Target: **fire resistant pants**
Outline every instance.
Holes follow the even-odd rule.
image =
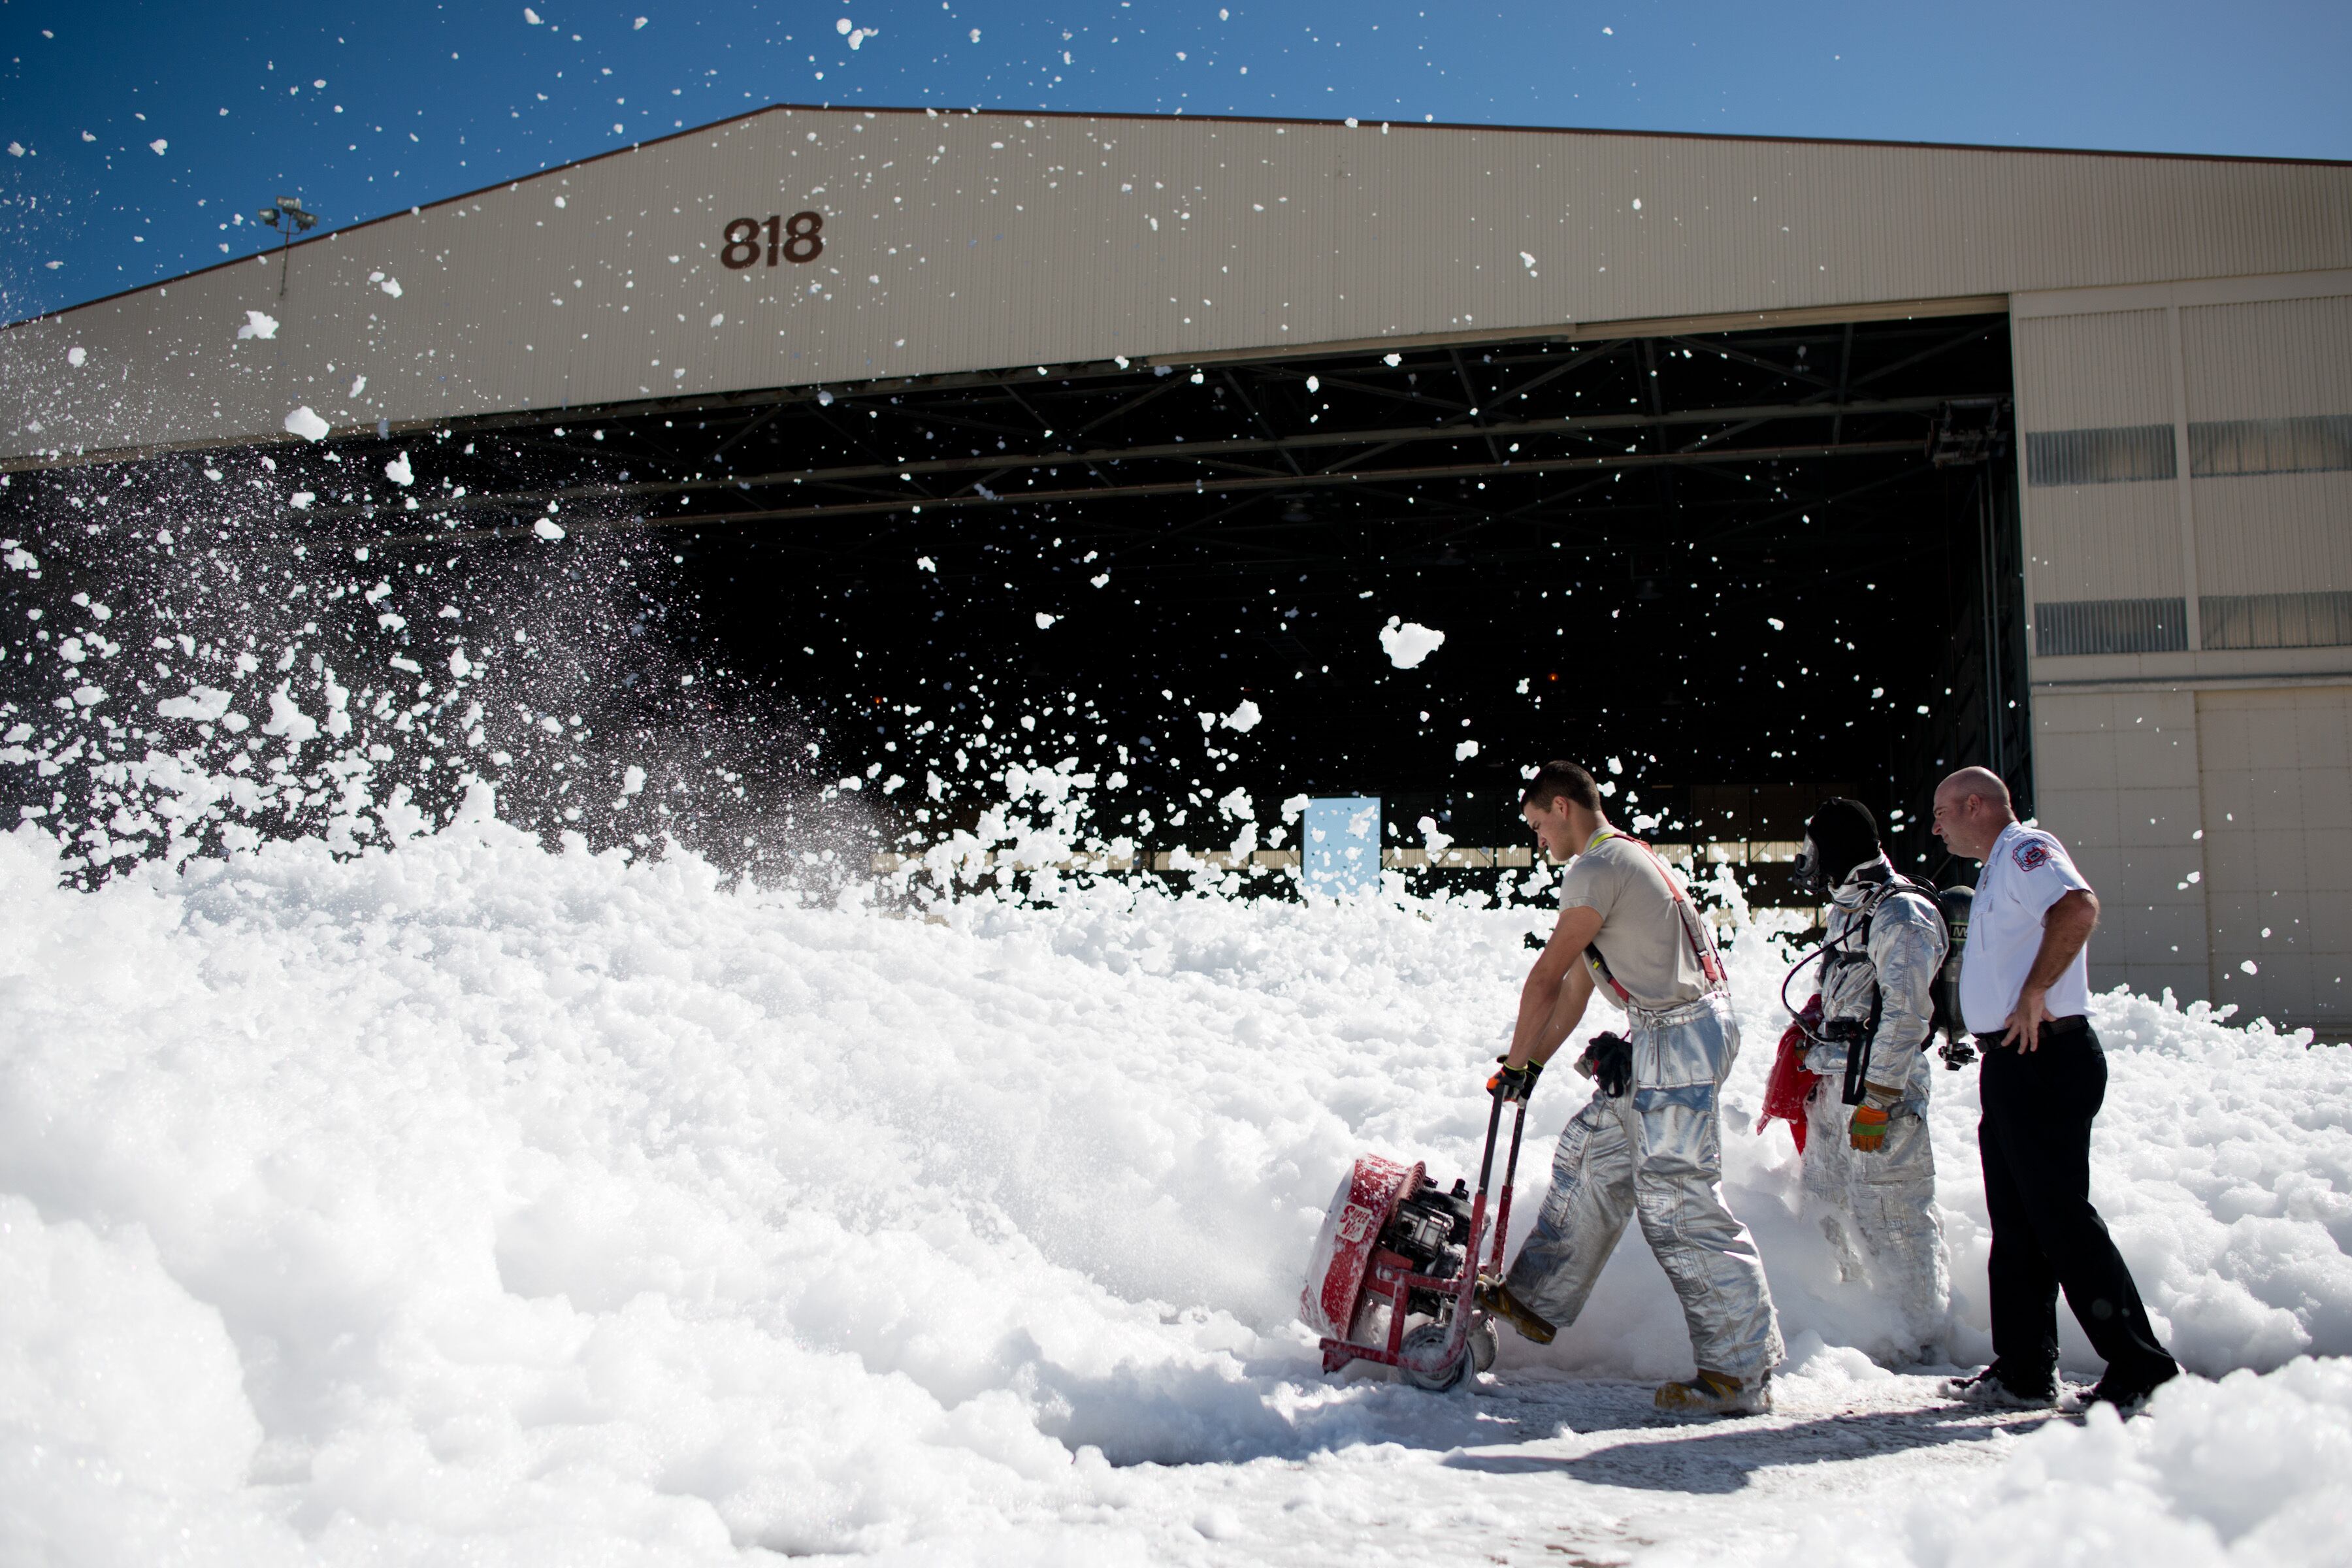
[[[2126,1387],[2152,1386],[2179,1370],[2158,1342],[2131,1275],[2089,1197],[2089,1153],[2093,1121],[2102,1104],[2108,1074],[2102,1047],[2086,1020],[2070,1019],[2044,1028],[2039,1049],[2030,1053],[2001,1046],[1998,1036],[1981,1037],[1979,1147],[1992,1237],[1988,1267],[1993,1348],[2010,1386],[2027,1389],[2054,1377],[2060,1357],[2055,1307],[2061,1289],[2109,1374]]]
[[[1801,1165],[1805,1210],[1836,1251],[1842,1282],[1865,1289],[1895,1310],[1893,1342],[1884,1348],[1901,1364],[1945,1337],[1949,1299],[1949,1280],[1935,1194],[1935,1169],[1928,1125],[1924,1115],[1899,1109],[1890,1118],[1882,1147],[1875,1152],[1856,1152],[1848,1142],[1852,1108],[1841,1102],[1838,1079],[1824,1079],[1815,1086],[1808,1109],[1809,1133]]]
[[[1681,1300],[1697,1368],[1752,1381],[1768,1374],[1782,1358],[1783,1347],[1763,1268],[1747,1228],[1728,1211],[1722,1195],[1719,1089],[1738,1052],[1738,1027],[1727,997],[1710,996],[1662,1014],[1629,1014],[1634,1079],[1627,1095],[1612,1100],[1597,1091],[1562,1132],[1554,1158],[1551,1186],[1507,1282],[1514,1295],[1555,1326],[1566,1327],[1579,1316],[1630,1217],[1638,1216],[1642,1231]]]

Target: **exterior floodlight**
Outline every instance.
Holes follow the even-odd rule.
[[[258,209],[256,216],[258,221],[281,233],[281,300],[286,296],[289,264],[288,254],[292,238],[298,234],[307,232],[316,225],[319,216],[306,210],[298,196],[278,196],[273,205]]]

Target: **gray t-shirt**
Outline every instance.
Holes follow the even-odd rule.
[[[1593,843],[1570,863],[1563,876],[1561,907],[1591,909],[1601,916],[1601,925],[1592,942],[1609,973],[1631,994],[1634,1005],[1652,1011],[1671,1008],[1704,996],[1709,987],[1663,870],[1647,848],[1613,834]],[[1598,988],[1612,1001],[1621,1000],[1603,980]]]

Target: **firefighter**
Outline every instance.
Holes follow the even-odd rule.
[[[1525,794],[1522,814],[1551,860],[1574,856],[1563,877],[1561,916],[1524,985],[1510,1049],[1489,1086],[1507,1099],[1524,1099],[1600,989],[1625,1011],[1628,1035],[1601,1034],[1577,1065],[1597,1079],[1593,1098],[1566,1126],[1555,1153],[1551,1184],[1528,1239],[1505,1280],[1481,1282],[1480,1304],[1539,1343],[1579,1315],[1629,1218],[1635,1217],[1681,1301],[1696,1365],[1695,1377],[1659,1387],[1654,1403],[1665,1410],[1736,1415],[1770,1409],[1769,1377],[1784,1351],[1765,1274],[1749,1231],[1728,1211],[1721,1189],[1720,1088],[1737,1055],[1740,1035],[1711,933],[1654,854],[1609,824],[1593,776],[1569,762],[1543,764]]]
[[[1946,1384],[1948,1394],[1976,1405],[2047,1406],[2059,1397],[2056,1302],[2061,1290],[2106,1370],[2087,1398],[2129,1415],[2179,1369],[2156,1335],[2133,1277],[2090,1198],[2090,1139],[2108,1080],[2103,1047],[2090,1021],[2085,945],[2098,921],[2098,898],[2053,834],[2018,822],[2005,782],[1986,768],[1968,766],[1945,778],[1935,795],[1933,831],[1957,854],[1982,864],[1959,989],[1964,1020],[1982,1048],[1979,1144],[1992,1239],[1988,1262],[1993,1363]]]
[[[1896,873],[1883,851],[1873,815],[1860,801],[1834,798],[1811,818],[1795,868],[1800,886],[1830,903],[1820,974],[1821,1022],[1803,1065],[1817,1079],[1808,1100],[1801,1169],[1805,1211],[1835,1249],[1842,1281],[1867,1289],[1895,1311],[1896,1325],[1890,1358],[1898,1364],[1939,1359],[1949,1309],[1949,1279],[1935,1196],[1935,1171],[1927,1115],[1933,1068],[1927,1051],[1935,1013],[1934,986],[1948,950],[1946,926],[1931,896]]]

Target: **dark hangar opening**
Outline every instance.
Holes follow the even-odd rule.
[[[1916,820],[1935,769],[1980,757],[2027,781],[2007,321],[1995,315],[1570,342],[1525,340],[1261,361],[1013,372],[937,385],[844,387],[606,432],[638,449],[632,475],[704,473],[706,489],[648,498],[647,519],[707,518],[677,532],[712,635],[738,665],[815,707],[845,769],[902,771],[912,755],[949,778],[951,808],[919,824],[919,790],[899,795],[901,825],[921,842],[989,795],[911,732],[929,720],[951,731],[1037,716],[1034,757],[1125,772],[1106,830],[1148,809],[1145,848],[1222,848],[1234,833],[1213,805],[1237,784],[1265,808],[1293,794],[1381,795],[1391,847],[1418,847],[1423,816],[1461,846],[1518,845],[1517,768],[1548,755],[1618,760],[1661,840],[1789,841],[1815,799],[1841,788]],[[1444,631],[1446,642],[1414,669],[1394,668],[1379,638],[1391,617]],[[1227,712],[1247,697],[1265,717],[1245,738],[1216,731],[1224,769],[1205,760],[1199,711]],[[1916,829],[1903,847],[1935,871],[1939,847]]]
[[[1151,850],[1223,848],[1236,830],[1215,802],[1245,788],[1263,819],[1292,795],[1379,795],[1391,847],[1418,847],[1424,816],[1461,847],[1518,846],[1518,768],[1549,755],[1622,764],[1620,816],[1664,841],[1786,844],[1815,799],[1844,790],[1907,816],[1899,848],[1924,873],[1947,869],[1920,820],[1935,774],[1962,760],[1989,760],[2021,788],[2029,783],[2007,318],[1992,314],[1609,337],[1536,338],[1196,363],[1072,365],[504,416],[275,452],[289,471],[334,455],[362,473],[425,441],[441,488],[415,510],[328,498],[288,523],[303,535],[446,556],[555,559],[530,531],[553,501],[566,527],[654,537],[672,590],[695,600],[699,658],[731,675],[706,691],[788,697],[841,776],[880,771],[861,804],[905,844],[969,825],[1002,787],[981,758],[953,759],[987,717],[1010,757],[1047,765],[1066,755],[1124,786],[1098,788],[1097,828]],[[1394,667],[1379,637],[1391,618],[1444,631],[1444,644],[1414,668]],[[1264,717],[1247,734],[1202,725],[1247,699]],[[1756,848],[1759,891],[1783,891],[1782,849]]]

